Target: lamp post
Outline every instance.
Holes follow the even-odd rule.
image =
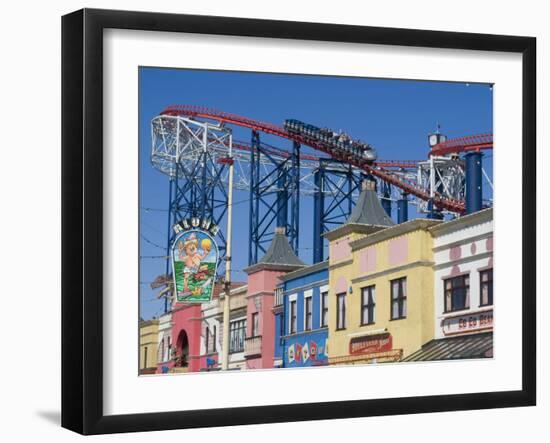
[[[230,301],[231,279],[231,255],[232,233],[232,213],[233,191],[233,177],[234,163],[232,155],[232,135],[230,135],[229,144],[229,157],[228,162],[229,166],[227,212],[228,217],[227,226],[226,254],[225,261],[224,296],[225,297],[223,315],[223,330],[222,353],[222,370],[227,370],[229,362],[229,350],[230,328],[229,322],[230,320]]]

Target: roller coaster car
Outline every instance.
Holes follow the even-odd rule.
[[[368,148],[363,150],[362,156],[364,160],[371,162],[375,161],[377,158],[377,151],[373,148],[370,146],[368,146]]]
[[[333,148],[344,152],[348,155],[358,157],[368,162],[372,162],[376,160],[377,156],[376,150],[369,145],[359,141],[353,141],[349,135],[345,133],[337,133],[326,127],[320,128],[310,124],[305,123],[295,119],[288,119],[284,121],[284,128],[290,133],[299,135],[307,139],[319,141]]]

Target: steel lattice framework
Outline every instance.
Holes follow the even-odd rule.
[[[349,155],[345,156],[327,146],[288,132],[279,126],[220,111],[194,106],[170,106],[152,120],[152,151],[151,160],[154,167],[170,178],[170,221],[195,216],[211,218],[216,224],[223,225],[227,202],[228,171],[227,161],[230,154],[235,165],[234,188],[249,193],[249,264],[255,263],[266,249],[272,235],[274,225],[285,227],[289,240],[295,251],[299,251],[300,196],[313,196],[313,235],[314,263],[324,259],[322,233],[345,221],[351,211],[361,178],[367,175],[378,179],[378,190],[384,207],[389,214],[393,202],[397,202],[398,221],[406,220],[408,202],[416,204],[419,211],[438,216],[444,213],[461,214],[465,211],[464,194],[464,162],[458,154],[492,148],[492,135],[486,134],[449,140],[433,147],[427,161],[399,160],[368,162]],[[290,141],[291,148],[286,150],[262,143],[260,133],[274,135]],[[233,140],[230,125],[237,125],[251,130],[250,142]],[[302,154],[301,146],[308,146],[318,151],[321,155]],[[220,234],[221,251],[225,250],[225,240],[221,229]]]

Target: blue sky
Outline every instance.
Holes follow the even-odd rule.
[[[165,272],[166,262],[164,258],[167,236],[168,178],[152,167],[150,161],[151,144],[150,121],[170,104],[201,105],[280,125],[288,118],[296,118],[316,125],[345,130],[354,138],[364,140],[377,148],[379,159],[426,159],[428,151],[427,137],[440,123],[442,132],[450,138],[493,131],[493,92],[489,85],[460,83],[317,76],[148,68],[141,68],[139,73],[140,191],[140,314],[146,319],[162,314],[164,306],[148,285],[157,276]],[[234,281],[244,281],[246,276],[241,270],[247,265],[248,223],[248,196],[241,192],[235,192],[236,218],[234,234]],[[311,223],[304,215],[301,222],[300,257],[311,264]],[[262,135],[262,141],[284,149],[290,149],[290,141]],[[250,131],[235,127],[233,132],[235,140],[250,140]],[[493,151],[486,151],[484,165],[489,171]],[[302,212],[307,212],[311,206],[309,197],[302,206]]]

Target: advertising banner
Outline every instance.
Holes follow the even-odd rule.
[[[214,286],[219,255],[218,246],[210,233],[200,229],[192,229],[179,233],[174,240],[172,247],[172,264],[176,301],[186,303],[203,303],[211,300]]]

